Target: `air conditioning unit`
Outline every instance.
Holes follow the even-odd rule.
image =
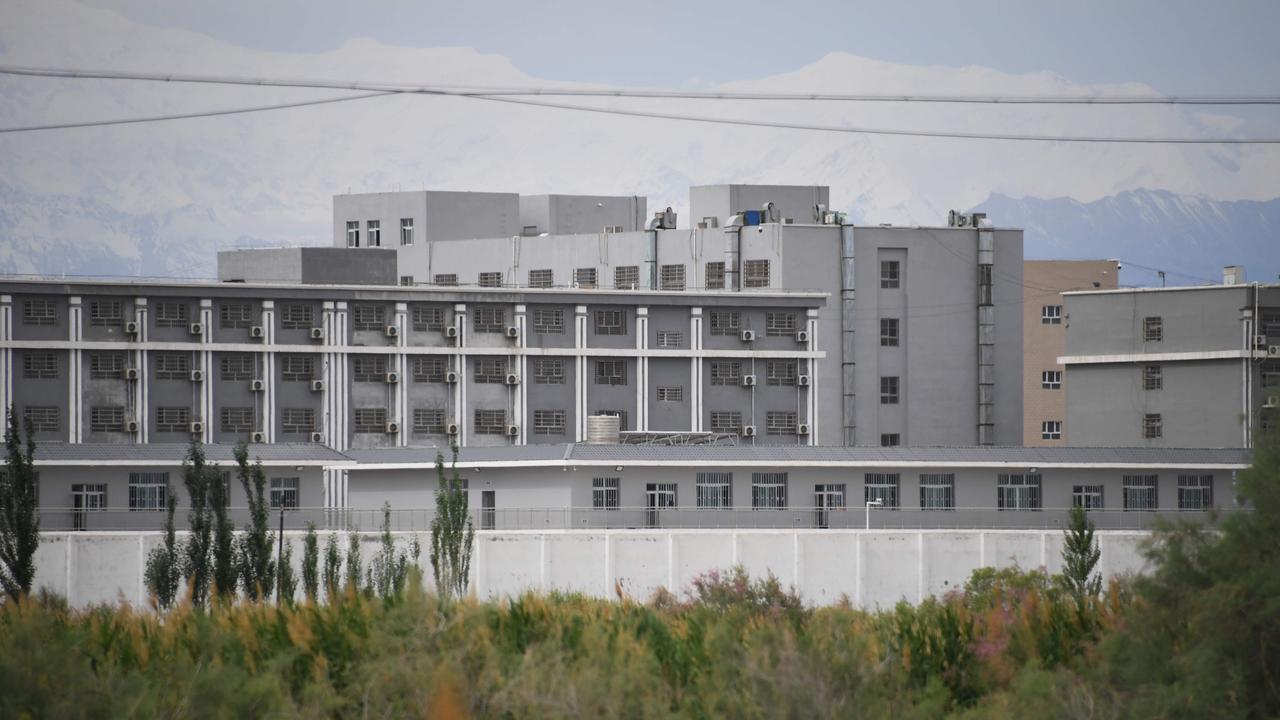
[[[742,330],[740,336],[741,340],[744,342],[751,342],[755,340],[755,331],[751,330]]]
[[[444,334],[446,338],[456,339],[458,336],[458,327],[450,325],[444,328]]]
[[[314,392],[320,392],[325,390],[325,384],[324,380],[312,380],[310,386],[311,390]]]
[[[450,423],[446,425],[445,430],[447,435],[453,436],[457,436],[459,433],[459,428],[457,424]]]
[[[310,438],[311,442],[316,443],[320,443],[324,441],[324,437],[322,432],[317,431],[310,433]]]
[[[508,373],[505,378],[505,385],[518,385],[520,381],[519,375],[512,373]]]
[[[795,339],[797,343],[807,343],[809,340],[809,332],[806,330],[800,330],[795,333]]]
[[[512,437],[517,437],[519,434],[519,427],[516,425],[509,425],[506,429],[507,436]]]
[[[204,423],[197,420],[190,423],[190,433],[194,434],[198,434],[203,433],[204,429]]]
[[[140,375],[138,368],[134,367],[128,367],[124,369],[124,378],[127,380],[131,380],[135,381],[139,379]]]
[[[260,339],[265,337],[265,329],[261,326],[252,326],[250,329],[250,338]]]
[[[138,335],[141,327],[137,321],[127,321],[124,325],[124,333],[127,335]]]
[[[1280,357],[1280,345],[1267,345],[1267,357]]]
[[[265,390],[265,381],[260,379],[253,379],[250,384],[250,390],[253,392],[261,392]]]
[[[139,422],[135,419],[127,419],[124,423],[124,431],[128,433],[135,433],[139,432]]]
[[[390,420],[385,423],[384,429],[387,434],[397,434],[400,430],[400,426],[398,422],[394,420]]]
[[[505,333],[508,338],[517,338],[519,335],[519,331],[518,327],[514,326],[510,326],[506,328]]]
[[[1267,409],[1272,409],[1280,407],[1280,395],[1267,395],[1262,406]]]
[[[204,371],[199,369],[191,370],[190,377],[191,381],[195,383],[203,382],[204,378]]]
[[[796,434],[802,436],[806,436],[810,434],[810,428],[809,424],[805,423],[801,423],[797,425]]]
[[[399,382],[400,378],[399,373],[394,371],[386,372],[385,379],[386,384],[395,384]]]
[[[398,326],[394,325],[387,325],[384,329],[385,336],[390,338],[394,338],[399,336],[399,330]]]
[[[811,380],[809,374],[801,374],[797,376],[797,385],[800,387],[806,387],[810,386]]]
[[[744,425],[741,430],[741,435],[744,437],[754,437],[756,434],[756,429],[754,425]]]
[[[741,383],[743,387],[752,387],[756,385],[756,377],[753,375],[743,375]]]
[[[191,323],[189,326],[189,331],[191,335],[199,336],[203,334],[203,327],[202,323]]]
[[[1267,335],[1254,335],[1254,347],[1258,349],[1264,349],[1267,345]]]
[[[260,431],[256,431],[251,434],[251,442],[260,444],[266,442],[266,436],[265,432]]]
[[[455,371],[446,371],[444,378],[444,382],[450,384],[456,384],[458,381],[458,373]]]
[[[310,338],[314,340],[323,340],[325,336],[324,327],[313,327],[310,331]]]

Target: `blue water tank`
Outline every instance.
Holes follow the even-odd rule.
[[[760,225],[762,221],[762,212],[759,210],[747,210],[742,213],[743,219],[743,224],[747,226],[753,226]]]

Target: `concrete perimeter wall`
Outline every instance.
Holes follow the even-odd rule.
[[[615,598],[618,590],[635,599],[646,600],[661,586],[683,595],[699,575],[741,564],[754,578],[772,572],[784,585],[796,587],[806,602],[815,605],[837,603],[844,597],[863,608],[888,607],[903,599],[914,602],[961,587],[972,571],[982,566],[1061,569],[1062,532],[1054,530],[713,530],[654,530],[478,532],[472,570],[472,591],[483,600],[510,597],[532,589],[574,591],[605,598]],[[37,585],[66,596],[74,607],[125,601],[139,606],[147,601],[143,573],[147,553],[162,540],[156,532],[46,533],[37,555]],[[1148,534],[1140,531],[1098,531],[1103,579],[1143,571],[1145,562],[1138,547]],[[365,568],[379,547],[377,535],[363,535],[362,552]],[[302,533],[286,533],[298,564],[302,553]],[[425,552],[430,533],[417,533],[425,551],[420,561],[430,586],[430,567]],[[395,533],[398,546],[407,546],[415,533]]]

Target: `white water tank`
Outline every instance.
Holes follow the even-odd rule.
[[[586,439],[587,444],[618,444],[620,440],[620,417],[615,415],[591,415],[587,418]]]

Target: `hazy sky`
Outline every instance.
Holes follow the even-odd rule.
[[[1280,3],[1276,0],[968,0],[787,2],[666,0],[620,3],[609,0],[518,0],[426,2],[403,0],[218,0],[88,0],[149,24],[195,30],[246,47],[286,51],[324,51],[355,37],[372,37],[386,44],[417,46],[462,45],[507,56],[524,72],[548,79],[660,86],[688,86],[750,78],[797,69],[834,50],[913,65],[980,65],[1016,73],[1049,70],[1081,83],[1142,81],[1167,94],[1280,94]]]

